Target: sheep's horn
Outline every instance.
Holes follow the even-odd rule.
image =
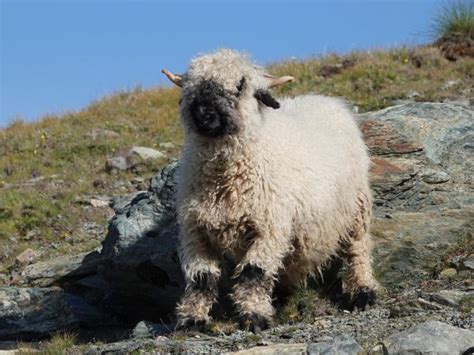
[[[269,79],[269,85],[268,87],[270,88],[278,86],[288,82],[294,82],[295,80],[295,78],[291,76],[287,76],[277,77],[267,74],[264,74],[264,77],[268,79]]]
[[[171,82],[180,87],[182,87],[182,75],[176,74],[174,74],[168,71],[169,70],[162,69],[162,73],[166,75]]]

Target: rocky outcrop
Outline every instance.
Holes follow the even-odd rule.
[[[375,266],[379,277],[385,286],[394,287],[404,287],[415,284],[423,278],[429,278],[434,266],[445,252],[461,240],[472,237],[474,229],[474,186],[472,178],[474,174],[474,163],[472,157],[474,150],[474,114],[471,108],[462,105],[433,103],[412,103],[388,108],[381,111],[365,114],[359,117],[361,127],[372,156],[371,182],[375,201],[375,217],[372,230],[376,242],[375,255]]]

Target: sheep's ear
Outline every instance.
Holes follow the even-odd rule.
[[[295,78],[291,76],[287,76],[277,77],[267,74],[264,74],[264,77],[267,79],[268,83],[268,88],[272,88],[278,86],[279,86],[288,82],[294,82],[295,80]]]
[[[172,82],[179,87],[182,87],[182,79],[183,81],[182,75],[176,74],[174,74],[168,71],[169,70],[162,69],[162,73],[166,75],[171,82]]]
[[[280,105],[278,101],[272,96],[268,90],[260,89],[254,93],[254,97],[261,103],[265,105],[274,109],[276,109],[280,108]]]

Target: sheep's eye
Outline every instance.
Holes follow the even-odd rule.
[[[246,78],[244,77],[242,77],[239,83],[236,88],[237,88],[237,95],[238,97],[244,88],[246,83]]]

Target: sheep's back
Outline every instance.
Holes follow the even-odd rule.
[[[339,100],[315,95],[305,95],[294,99],[286,98],[281,100],[281,109],[269,112],[266,117],[265,154],[274,160],[273,165],[275,180],[280,180],[282,189],[286,189],[303,211],[309,211],[321,217],[330,218],[338,214],[333,212],[343,210],[350,213],[356,208],[357,193],[368,193],[368,174],[369,158],[359,130],[352,114]]]

